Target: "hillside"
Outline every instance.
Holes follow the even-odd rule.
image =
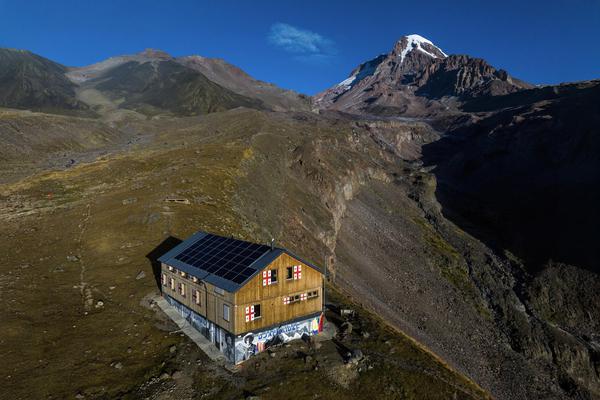
[[[423,160],[426,165],[436,165],[434,172],[438,181],[437,196],[447,214],[456,218],[469,230],[496,247],[508,249],[524,261],[529,270],[538,271],[551,260],[578,266],[599,273],[598,262],[600,252],[594,241],[599,236],[600,216],[592,211],[600,201],[600,192],[597,185],[600,180],[600,138],[596,132],[600,122],[600,81],[549,88],[542,88],[481,100],[504,106],[503,110],[448,132],[444,138],[423,148]]]
[[[383,386],[387,387],[377,398],[392,399],[401,395],[411,397],[478,399],[490,398],[481,389],[372,315],[331,289],[327,300],[358,310],[359,318],[352,320],[353,330],[313,350],[301,342],[274,350],[274,357],[265,354],[234,375],[209,361],[148,303],[147,297],[157,291],[151,260],[163,241],[186,236],[198,228],[264,242],[267,232],[281,238],[282,244],[317,258],[330,253],[326,245],[310,231],[331,236],[335,230],[335,220],[320,197],[297,186],[306,184],[303,170],[298,168],[304,150],[320,142],[332,143],[351,134],[350,126],[301,114],[295,118],[248,110],[234,110],[201,117],[157,121],[157,137],[137,149],[105,156],[95,162],[79,165],[64,171],[46,172],[0,187],[0,216],[4,240],[0,246],[0,264],[15,266],[0,272],[0,314],[5,326],[0,338],[9,367],[0,380],[4,390],[16,397],[48,397],[135,398],[153,396],[168,398],[192,398],[200,392],[207,398],[236,399],[255,393],[266,399],[282,398],[292,386],[301,397],[360,398]],[[343,146],[328,158],[328,167],[347,165],[347,155],[361,159],[361,165],[373,165],[370,157],[378,153],[368,138],[364,148],[352,150],[345,138]],[[356,367],[343,363],[346,348],[361,348],[369,359]],[[281,231],[281,221],[295,219],[297,230]],[[256,196],[273,197],[270,207],[257,207]],[[175,196],[189,200],[189,204],[172,204],[164,200]],[[306,158],[302,168],[321,168]],[[307,126],[320,133],[306,136]],[[278,384],[281,376],[286,376],[286,387]],[[320,384],[305,385],[309,379]],[[272,196],[277,191],[285,197]]]
[[[310,108],[310,98],[290,90],[284,90],[272,84],[255,79],[239,68],[221,59],[208,58],[199,56],[176,57],[176,61],[190,68],[197,70],[214,82],[236,93],[249,97],[261,100],[266,106],[275,111],[308,111]]]
[[[66,67],[25,50],[4,49],[0,48],[0,107],[4,107],[42,111],[89,115],[88,107],[83,103],[77,100],[75,94],[76,86],[65,77]]]
[[[114,101],[119,101],[119,107],[134,110],[147,115],[152,115],[167,111],[177,115],[195,115],[227,110],[238,107],[261,108],[261,102],[234,93],[212,82],[202,74],[169,60],[164,61],[140,63],[133,61],[117,66],[105,74],[87,83],[94,85],[95,89],[106,95]]]
[[[67,74],[71,81],[82,87],[81,95],[93,101],[97,99],[96,88],[118,103],[119,108],[131,108],[153,113],[165,110],[184,115],[196,114],[228,109],[238,106],[271,109],[276,111],[309,110],[310,99],[293,91],[281,89],[274,85],[254,79],[241,69],[222,60],[195,56],[173,57],[159,50],[148,49],[136,54],[113,57],[89,66],[71,68]],[[135,98],[123,102],[119,95],[133,96],[135,92]],[[161,88],[153,92],[147,88]],[[150,81],[155,84],[147,86]]]
[[[10,109],[0,110],[0,183],[15,180],[36,172],[50,168],[68,168],[82,161],[91,161],[104,152],[134,145],[141,139],[136,136],[136,132],[129,129],[121,129],[103,123],[95,119],[43,113]]]

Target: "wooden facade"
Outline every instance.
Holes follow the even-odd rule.
[[[263,271],[276,270],[278,279],[276,283],[267,286],[263,286],[262,272],[257,275],[245,284],[240,290],[235,293],[234,301],[236,306],[234,329],[233,333],[238,334],[246,332],[259,330],[307,315],[314,314],[323,310],[323,274],[283,252],[276,259],[263,269]],[[245,321],[246,308],[257,304],[261,307],[261,317],[248,322]],[[301,266],[301,279],[287,278],[287,267]],[[284,304],[284,297],[300,296],[316,291],[316,296]]]
[[[171,297],[187,307],[228,331],[233,331],[233,323],[234,298],[233,294],[222,290],[208,283],[195,279],[192,275],[181,272],[163,263],[161,280],[163,293]],[[227,320],[225,306],[229,307],[229,317]],[[171,279],[173,279],[174,285],[171,287]],[[180,290],[183,284],[183,295]],[[199,302],[195,297],[199,295]]]
[[[237,335],[280,325],[289,321],[321,312],[323,308],[323,275],[315,269],[284,252],[283,252],[235,292],[228,292],[168,265],[162,262],[161,282],[163,293],[169,296],[230,333]],[[267,275],[270,270],[272,276],[276,274],[277,281],[263,286],[263,270]],[[259,306],[261,315],[246,319],[247,312],[253,306]],[[294,267],[300,267],[301,275],[298,279],[294,277]],[[290,278],[288,268],[293,270]]]

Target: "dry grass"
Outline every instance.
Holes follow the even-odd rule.
[[[139,386],[166,370],[182,368],[182,361],[168,351],[172,345],[185,346],[186,339],[168,333],[170,328],[151,310],[142,306],[144,297],[156,291],[151,263],[145,256],[170,235],[182,238],[199,229],[251,239],[256,235],[233,205],[238,186],[248,172],[248,162],[264,155],[247,138],[247,131],[258,131],[265,122],[261,113],[247,112],[243,118],[211,116],[183,129],[165,132],[146,148],[109,157],[63,171],[45,172],[12,184],[0,185],[0,266],[0,319],[2,323],[0,342],[5,367],[0,378],[0,385],[8,398],[71,398],[80,392],[91,398],[136,398],[142,391]],[[373,368],[362,372],[345,388],[327,381],[327,368],[317,369],[298,360],[296,352],[267,362],[266,354],[256,360],[264,367],[255,370],[249,367],[241,373],[242,381],[226,375],[215,377],[210,366],[192,368],[193,381],[191,386],[196,394],[207,393],[214,398],[239,398],[247,393],[260,392],[262,398],[286,398],[294,391],[297,398],[435,398],[480,398],[485,396],[478,388],[361,309],[360,329],[371,333],[369,340],[353,335],[345,345],[361,347],[373,360]],[[313,359],[337,368],[342,364],[338,349],[330,342]],[[166,204],[164,199],[170,197],[189,199],[189,204]],[[348,299],[338,297],[335,301],[348,303]],[[146,278],[135,279],[142,270]]]

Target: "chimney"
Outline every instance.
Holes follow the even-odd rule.
[[[275,240],[273,237],[271,240],[271,251],[273,251],[275,246]]]

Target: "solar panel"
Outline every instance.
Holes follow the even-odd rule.
[[[232,281],[237,284],[240,284],[244,282],[247,278],[240,275],[235,276],[237,277],[232,278]]]
[[[249,266],[265,254],[271,248],[269,246],[257,244],[235,239],[222,237],[210,234],[205,234],[174,257],[174,258],[179,261],[239,285],[255,273],[258,270]]]

